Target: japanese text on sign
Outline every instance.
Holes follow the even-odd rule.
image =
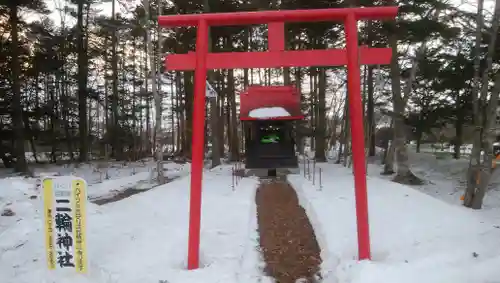
[[[45,235],[48,264],[48,269],[74,269],[80,273],[86,273],[87,265],[87,261],[85,229],[85,204],[87,199],[86,194],[86,183],[82,178],[70,177],[55,177],[45,178],[42,182],[43,186],[45,225]]]

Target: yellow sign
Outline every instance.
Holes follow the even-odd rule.
[[[86,200],[87,200],[85,192],[86,190],[86,185],[84,181],[78,180],[73,180],[72,185],[72,195],[74,212],[73,223],[74,230],[73,231],[74,238],[75,240],[74,251],[76,258],[76,268],[77,272],[82,273],[86,273],[87,269],[86,235],[85,233],[86,229],[85,220],[86,210]]]
[[[52,207],[53,209],[53,188],[52,190],[53,184],[52,179],[46,179],[42,181],[43,191],[44,213],[45,232],[46,252],[48,265],[48,269],[52,270],[56,268],[55,259],[55,252],[53,234],[53,221],[54,217]]]
[[[88,269],[88,260],[86,246],[86,218],[87,184],[83,179],[72,176],[63,176],[59,177],[47,177],[42,180],[43,191],[44,213],[46,252],[49,270],[62,269],[73,269],[78,273],[86,273]]]

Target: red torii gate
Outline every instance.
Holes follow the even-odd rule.
[[[368,7],[361,8],[265,11],[257,12],[215,13],[162,16],[158,18],[159,26],[166,27],[197,26],[196,53],[168,55],[165,61],[166,70],[195,70],[194,85],[194,94],[190,204],[188,251],[188,269],[195,269],[199,267],[199,253],[202,183],[204,148],[205,96],[207,69],[262,68],[320,66],[336,66],[347,65],[349,105],[351,124],[352,143],[358,242],[358,255],[360,260],[370,259],[370,249],[365,154],[363,116],[360,80],[360,64],[390,64],[392,53],[391,48],[359,48],[358,41],[357,21],[370,19],[374,20],[391,19],[396,18],[398,7]],[[346,49],[285,51],[284,22],[318,22],[320,21],[343,21],[345,26],[346,42]],[[251,25],[253,24],[268,24],[268,42],[269,50],[265,52],[242,52],[208,53],[208,26]]]

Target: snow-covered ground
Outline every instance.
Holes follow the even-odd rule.
[[[254,196],[257,181],[253,179],[243,179],[233,191],[231,187],[232,179],[230,167],[224,166],[205,173],[204,184],[201,254],[203,269],[193,272],[185,271],[186,250],[187,246],[189,179],[185,177],[121,201],[100,206],[89,203],[87,220],[88,224],[88,246],[90,261],[89,275],[81,276],[47,272],[42,227],[41,203],[38,193],[28,181],[18,178],[8,178],[0,181],[0,207],[8,207],[14,212],[15,216],[1,216],[0,221],[0,273],[2,277],[1,283],[64,282],[167,282],[171,283],[208,282],[258,282],[255,277],[259,277],[257,244]],[[94,187],[89,187],[91,194]]]
[[[143,160],[145,161],[131,162],[103,161],[94,162],[90,163],[57,165],[51,164],[30,164],[30,168],[35,176],[60,175],[73,175],[84,178],[89,184],[94,184],[103,182],[107,180],[114,180],[146,172],[150,172],[152,168],[156,167],[156,163],[151,160]],[[172,162],[164,164],[165,171],[185,171],[190,169],[190,164],[178,164]],[[6,169],[0,169],[0,177],[10,177],[12,170]]]
[[[294,185],[315,229],[322,250],[324,282],[333,283],[347,282],[356,283],[394,282],[477,283],[500,282],[500,249],[500,192],[495,189],[488,192],[483,210],[475,211],[461,207],[459,197],[463,192],[462,181],[468,164],[466,160],[438,159],[435,155],[426,153],[418,154],[410,152],[410,159],[413,171],[427,181],[425,185],[414,187],[405,186],[389,181],[390,177],[380,177],[381,167],[370,163],[368,168],[369,210],[372,252],[373,261],[358,263],[355,259],[357,252],[356,222],[352,171],[339,165],[329,164],[316,164],[315,179],[314,186],[311,178],[300,176],[292,176],[288,179]],[[322,172],[320,187],[319,174],[320,167]]]
[[[120,162],[106,161],[78,164],[67,164],[60,166],[51,164],[31,165],[30,170],[32,170],[35,177],[72,175],[85,179],[89,186],[89,191],[88,196],[90,200],[111,197],[127,189],[149,189],[156,185],[157,172],[156,167],[156,162],[149,160],[135,162]],[[170,180],[180,177],[188,175],[190,171],[190,163],[180,164],[166,161],[163,165],[165,177]],[[7,177],[12,176],[10,169],[4,169],[0,171],[0,177]],[[37,179],[26,179],[26,181],[35,184]]]
[[[464,193],[465,179],[466,173],[468,169],[469,161],[467,158],[456,160],[452,158],[451,154],[444,157],[439,155],[437,156],[430,153],[416,153],[409,150],[409,158],[412,170],[415,174],[424,180],[425,184],[421,186],[412,187],[434,197],[442,200],[448,203],[461,206],[460,196]],[[500,169],[493,172],[490,188],[484,200],[483,208],[479,213],[487,217],[500,221]],[[373,165],[370,169],[370,174],[377,176],[381,170]]]
[[[225,165],[204,173],[201,243],[201,259],[203,268],[193,271],[186,271],[189,186],[188,167],[175,164],[172,170],[182,177],[171,182],[117,202],[99,206],[88,203],[88,247],[90,258],[90,273],[86,276],[49,272],[46,267],[41,211],[42,205],[39,193],[34,187],[34,179],[12,178],[0,179],[0,211],[8,208],[15,212],[14,216],[0,216],[0,283],[63,282],[91,282],[95,283],[124,282],[204,283],[229,282],[249,283],[266,282],[261,272],[262,264],[257,248],[256,215],[254,197],[257,179],[245,178],[232,190],[231,168]],[[414,172],[429,182],[420,187],[409,187],[394,183],[381,176],[379,165],[369,165],[369,190],[370,224],[373,262],[356,262],[357,244],[352,170],[333,164],[316,164],[315,185],[301,174],[289,176],[290,182],[294,185],[314,227],[322,250],[324,283],[399,283],[403,282],[428,283],[489,283],[500,282],[500,193],[494,189],[487,194],[484,210],[474,211],[460,206],[461,182],[468,161],[436,158],[433,154],[410,154]],[[81,168],[75,174],[90,180],[89,195],[98,196],[127,187],[148,176],[149,164],[140,169],[140,165],[129,165],[110,175],[110,180],[99,181],[94,170]],[[322,189],[319,185],[318,168],[322,169]],[[58,172],[63,169],[54,168],[46,172]]]

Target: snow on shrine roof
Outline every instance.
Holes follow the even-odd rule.
[[[267,118],[284,117],[291,116],[286,109],[285,109],[281,107],[262,107],[264,108],[259,108],[251,110],[248,115],[249,117],[254,118],[261,118],[259,119]]]

